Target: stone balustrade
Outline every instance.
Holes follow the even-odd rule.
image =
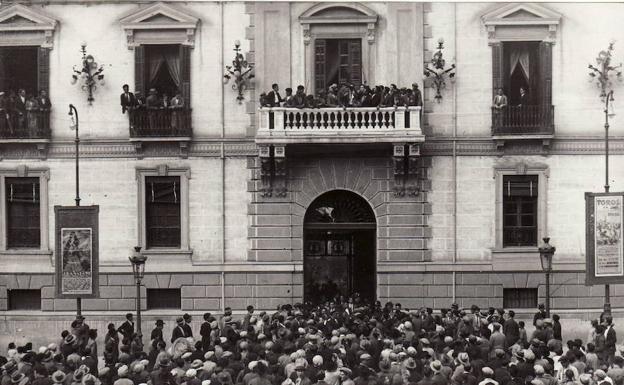
[[[258,109],[259,121],[256,142],[260,144],[281,143],[340,143],[393,142],[419,142],[424,140],[421,128],[421,107],[386,107],[382,108],[358,107],[336,108],[287,108],[283,107],[263,108]]]

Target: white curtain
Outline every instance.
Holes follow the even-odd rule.
[[[519,66],[523,72],[527,80],[531,79],[530,78],[529,73],[529,51],[528,47],[524,46],[515,49],[511,52],[510,59],[510,76],[514,72],[517,66]]]
[[[155,79],[161,67],[164,62],[164,60],[162,56],[157,54],[152,54],[154,55],[149,55],[148,59],[149,71],[149,83],[152,83]]]
[[[180,60],[179,49],[169,49],[163,52],[163,58],[167,65],[171,78],[178,88],[180,88],[180,70],[181,72],[180,64]]]

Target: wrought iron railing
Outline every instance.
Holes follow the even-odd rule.
[[[554,106],[550,105],[524,105],[522,106],[510,106],[499,109],[492,107],[492,135],[519,135],[554,134]]]
[[[134,138],[141,137],[192,137],[191,109],[163,109],[135,109],[129,112],[130,137]]]
[[[27,111],[23,114],[16,111],[8,112],[5,110],[0,109],[0,139],[51,139],[50,120],[50,110],[39,110]]]

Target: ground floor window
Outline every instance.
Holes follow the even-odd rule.
[[[147,309],[181,309],[181,289],[147,289]]]
[[[537,307],[538,303],[538,288],[509,288],[507,289],[503,289],[503,307],[506,309],[519,309],[528,308],[533,309]]]
[[[41,291],[34,289],[12,289],[8,291],[8,310],[41,310]]]
[[[537,246],[537,225],[538,203],[538,175],[509,175],[503,177],[503,247],[516,246]]]
[[[5,178],[5,187],[7,236],[7,248],[40,248],[40,191],[39,178],[17,178]]]

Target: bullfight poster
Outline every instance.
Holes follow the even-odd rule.
[[[98,222],[99,206],[55,206],[56,232],[55,249],[56,271],[56,292],[57,298],[93,298],[99,295],[98,263]]]
[[[624,276],[624,243],[622,237],[622,230],[624,218],[624,193],[586,193],[586,234],[587,268],[586,285],[617,283],[621,283]]]

